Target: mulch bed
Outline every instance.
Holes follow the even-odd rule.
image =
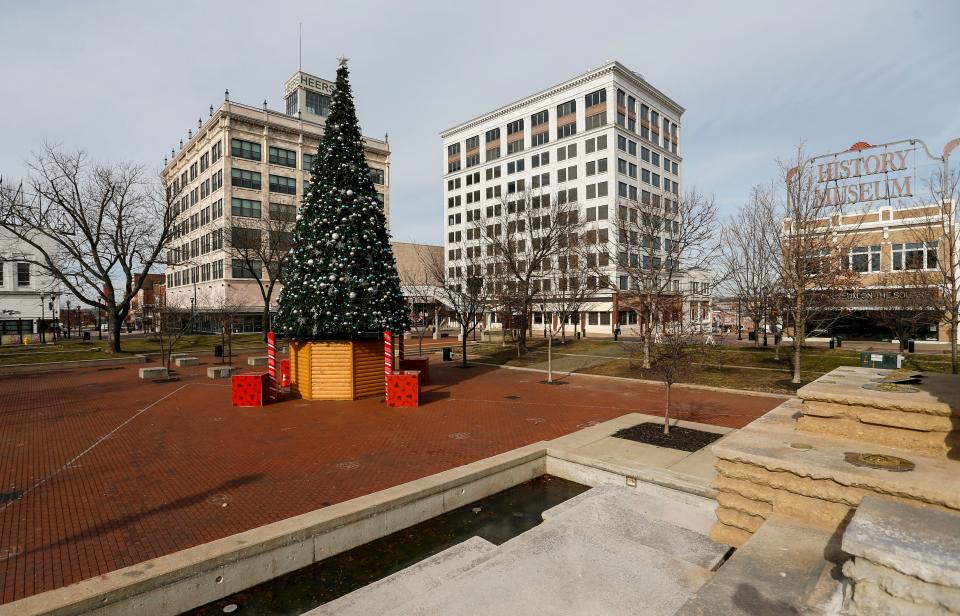
[[[669,434],[663,434],[663,423],[647,422],[617,431],[612,436],[647,444],[690,452],[695,452],[721,438],[723,434],[692,429],[675,426],[670,427]]]

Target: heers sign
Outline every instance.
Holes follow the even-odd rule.
[[[913,196],[912,190],[913,178],[901,173],[908,170],[908,161],[913,150],[905,149],[897,151],[861,156],[855,158],[821,163],[817,165],[817,191],[826,206],[846,205],[877,200],[893,199]],[[869,147],[867,144],[857,144],[850,149],[858,152]],[[861,180],[879,175],[884,176],[868,181]],[[891,179],[890,174],[899,174]]]

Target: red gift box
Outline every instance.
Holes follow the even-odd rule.
[[[263,406],[269,402],[269,376],[267,372],[260,374],[253,374],[233,375],[231,379],[232,395],[232,404],[236,407],[259,407]]]
[[[401,371],[387,375],[387,394],[386,396],[387,404],[392,407],[419,407],[419,385],[420,375],[419,371]]]

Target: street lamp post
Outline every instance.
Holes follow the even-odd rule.
[[[67,303],[66,331],[66,338],[72,338],[71,331],[71,326],[70,322],[71,314],[70,309],[71,311],[71,300],[68,299],[66,303]]]
[[[741,313],[741,301],[742,300],[738,299],[737,316],[737,324],[738,334],[737,339],[742,341],[742,336]]]
[[[41,311],[41,317],[38,323],[37,329],[41,336],[41,342],[44,343],[46,342],[45,337],[45,330],[43,327],[43,323],[45,315],[44,311],[45,307],[45,296],[42,292],[40,295]]]

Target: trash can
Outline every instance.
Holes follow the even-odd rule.
[[[577,331],[576,334],[576,338],[578,341],[581,337],[581,332]]]
[[[750,331],[748,334],[748,340],[750,341],[754,341],[756,338],[756,332],[754,331]]]
[[[837,336],[836,339],[836,347],[838,348],[842,348],[842,338],[839,336]]]
[[[90,332],[86,331],[84,332],[83,333],[83,339],[84,341],[88,341],[91,339]]]
[[[829,341],[829,347],[830,349],[834,349],[836,345],[836,340],[835,338],[831,338]]]
[[[912,339],[911,339],[907,341],[907,349],[909,353],[915,353],[915,345],[916,341]]]
[[[214,356],[217,357],[223,357],[224,355],[224,349],[223,345],[214,345]]]
[[[446,362],[452,361],[452,347],[442,347],[442,360]]]

